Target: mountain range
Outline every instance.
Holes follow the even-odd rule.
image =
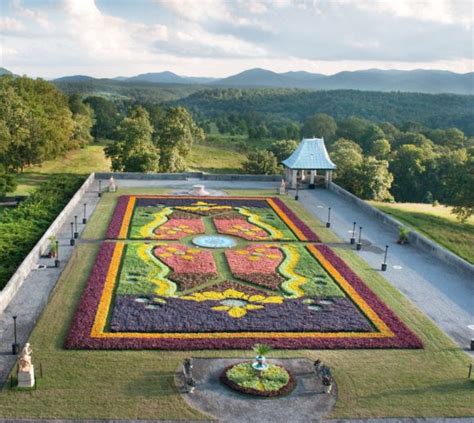
[[[181,76],[169,71],[142,74],[130,77],[119,76],[114,78],[99,79],[84,75],[66,76],[52,80],[54,83],[67,84],[94,82],[98,83],[115,81],[123,83],[141,83],[183,85],[197,85],[206,87],[259,88],[296,88],[314,90],[324,90],[351,89],[367,91],[391,91],[433,93],[474,94],[474,72],[463,74],[439,70],[412,70],[408,71],[371,69],[356,71],[345,71],[330,75],[298,71],[279,73],[264,69],[255,68],[224,78],[200,77]],[[9,73],[7,69],[1,68],[0,73]]]

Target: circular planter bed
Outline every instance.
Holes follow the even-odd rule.
[[[294,389],[296,382],[293,376],[288,370],[281,366],[270,364],[267,370],[263,372],[262,378],[259,378],[259,373],[252,366],[252,362],[243,362],[234,364],[225,368],[220,377],[221,382],[233,390],[249,395],[261,397],[279,397],[287,395]]]

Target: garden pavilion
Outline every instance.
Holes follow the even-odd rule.
[[[309,184],[309,188],[314,188],[318,180],[323,180],[326,187],[328,187],[332,179],[332,171],[336,169],[336,165],[331,160],[326,149],[323,138],[303,138],[295,151],[286,159],[282,163],[285,168],[285,177],[286,181],[292,189],[296,188],[297,183],[305,184]],[[318,175],[318,171],[324,171],[324,177]]]

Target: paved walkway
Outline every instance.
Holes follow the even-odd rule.
[[[71,213],[58,233],[59,253],[61,264],[59,268],[55,268],[53,259],[39,258],[38,263],[49,267],[45,269],[31,271],[19,290],[5,310],[0,315],[0,388],[6,380],[16,360],[16,356],[11,354],[11,345],[14,341],[13,324],[12,316],[17,315],[17,341],[21,347],[25,344],[41,313],[48,302],[51,293],[61,273],[69,260],[74,248],[70,246],[71,231],[70,222],[74,220],[74,216],[78,215],[78,232],[81,233],[85,225],[82,224],[83,210],[83,203],[87,203],[86,211],[88,218],[92,214],[99,200],[97,193],[98,186],[97,182],[90,187],[76,207]]]
[[[332,409],[336,401],[336,388],[329,394],[323,393],[322,379],[315,376],[311,360],[305,359],[270,359],[269,362],[281,365],[290,370],[297,380],[296,388],[288,395],[277,399],[264,399],[250,396],[235,392],[225,386],[218,380],[223,369],[230,365],[249,359],[215,359],[193,358],[193,376],[198,384],[194,394],[183,393],[182,396],[191,407],[215,418],[219,421],[232,422],[250,421],[255,422],[272,422],[277,423],[318,421],[328,414]],[[178,388],[183,385],[181,378],[176,377]]]
[[[357,227],[362,226],[363,249],[357,253],[372,267],[379,270],[382,262],[385,245],[389,245],[388,270],[382,274],[389,282],[402,292],[465,350],[474,356],[474,352],[469,351],[470,339],[474,337],[474,330],[467,327],[474,324],[474,281],[455,268],[412,246],[397,244],[398,234],[380,221],[369,216],[352,203],[332,191],[321,189],[300,191],[300,201],[309,211],[323,222],[327,221],[328,207],[331,207],[331,228],[340,238],[349,242],[354,221],[357,222]]]

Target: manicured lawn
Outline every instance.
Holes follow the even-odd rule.
[[[44,377],[38,380],[38,390],[31,392],[11,391],[7,385],[0,394],[0,417],[7,418],[137,419],[194,419],[205,418],[200,413],[189,408],[179,395],[174,385],[173,376],[185,357],[251,357],[254,353],[242,351],[197,351],[193,352],[145,351],[67,351],[62,347],[76,306],[86,283],[88,275],[98,250],[98,244],[89,243],[79,245],[63,273],[50,301],[33,332],[30,341],[34,350],[33,360],[37,365],[42,364]],[[425,348],[420,350],[374,350],[274,351],[268,357],[306,357],[313,360],[319,358],[331,366],[338,386],[338,400],[331,418],[388,416],[397,417],[474,416],[472,400],[474,381],[466,379],[470,358],[458,348],[423,313],[350,250],[334,247],[336,251],[379,297],[385,301],[424,342]],[[88,239],[100,239],[103,235],[118,195],[126,193],[149,193],[153,190],[136,189],[124,190],[117,194],[105,194],[98,209],[90,220],[86,232]],[[337,241],[335,235],[316,221],[291,198],[288,203],[302,219],[306,220],[325,242]],[[240,190],[239,194],[249,194]]]
[[[203,145],[194,145],[188,158],[187,159],[187,164],[190,170],[214,173],[241,173],[241,167],[246,158],[244,154],[231,150]]]
[[[106,171],[110,171],[110,160],[105,157],[103,151],[105,146],[101,145],[89,145],[82,149],[68,152],[64,157],[49,161],[45,161],[42,165],[29,168],[23,173],[17,176],[17,181],[18,185],[14,194],[19,195],[27,195],[31,190],[35,188],[52,174],[72,173],[79,174],[88,174],[92,172]]]
[[[474,263],[474,216],[464,223],[460,223],[450,211],[450,207],[440,206],[434,207],[428,204],[404,203],[396,203],[392,204],[375,202],[370,202],[371,204],[409,226],[442,245],[469,262]]]

